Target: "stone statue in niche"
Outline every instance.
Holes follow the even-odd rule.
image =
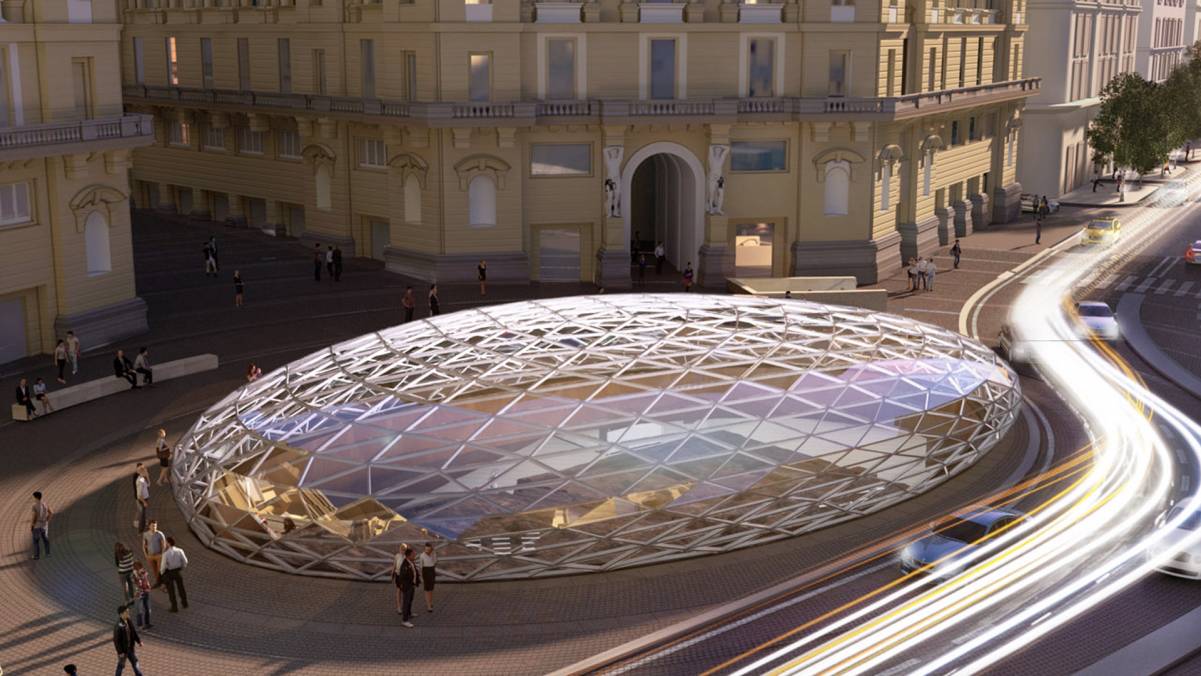
[[[623,146],[608,146],[603,151],[606,167],[606,176],[604,184],[608,217],[621,217],[621,178],[620,173],[624,150]]]
[[[707,213],[715,215],[724,215],[724,186],[725,182],[724,173],[725,160],[729,150],[729,145],[711,145],[709,149],[708,188],[708,194]]]

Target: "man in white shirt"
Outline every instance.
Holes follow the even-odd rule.
[[[926,276],[927,284],[927,289],[930,291],[934,291],[935,277],[938,270],[933,258],[929,258],[927,264]]]
[[[138,354],[135,359],[134,364],[134,371],[143,375],[143,385],[153,385],[153,373],[149,358],[148,348],[141,347]]]
[[[147,515],[150,497],[149,488],[150,483],[147,471],[143,463],[138,462],[136,466],[136,475],[135,484],[136,500],[139,508],[138,523],[139,534],[145,532],[147,524]]]
[[[662,274],[662,270],[665,259],[665,249],[662,241],[660,241],[656,246],[654,250],[656,273],[657,276]]]
[[[72,331],[68,331],[65,340],[68,360],[72,369],[72,375],[77,374],[79,358],[81,349],[81,345],[79,340]]]
[[[167,537],[167,548],[162,556],[159,570],[162,582],[167,588],[171,605],[170,612],[178,612],[177,595],[184,609],[188,607],[187,595],[182,576],[182,571],[188,564],[188,560],[183,550],[177,546],[173,538]]]
[[[927,290],[928,279],[927,275],[928,267],[928,263],[926,259],[920,258],[917,264],[918,281],[922,290]]]

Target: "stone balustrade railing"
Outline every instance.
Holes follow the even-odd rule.
[[[154,134],[153,117],[141,114],[130,114],[121,116],[30,125],[0,129],[0,151],[7,156],[16,150],[90,143],[124,139],[139,140],[152,139]]]
[[[325,116],[330,115],[374,116],[396,118],[436,127],[471,126],[525,126],[561,123],[565,121],[602,123],[629,120],[682,119],[725,120],[850,118],[883,119],[929,113],[941,107],[972,105],[994,99],[1016,99],[1037,94],[1041,80],[1032,78],[895,97],[863,98],[837,97],[711,98],[675,100],[598,100],[491,102],[398,102],[346,97],[177,88],[157,86],[125,86],[126,100],[153,102],[174,101],[188,107],[207,108],[227,106],[260,109],[267,113]]]

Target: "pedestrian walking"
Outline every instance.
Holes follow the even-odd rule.
[[[212,249],[210,244],[206,242],[202,249],[204,260],[204,268],[205,276],[216,276],[216,264],[215,253]]]
[[[436,581],[436,573],[437,557],[432,543],[425,542],[422,554],[418,557],[420,566],[420,575],[427,604],[427,613],[434,613],[433,597]]]
[[[683,281],[684,292],[690,292],[694,279],[694,273],[690,262],[688,262],[683,273],[682,281]]]
[[[1092,182],[1092,192],[1096,192],[1102,180],[1099,169],[1094,175]]]
[[[918,291],[918,275],[916,258],[912,257],[908,260],[907,270],[907,274],[909,281],[909,291],[914,292]]]
[[[141,561],[134,561],[132,579],[136,595],[134,601],[138,628],[152,629],[150,605],[150,596],[151,586],[146,568]]]
[[[1049,216],[1050,212],[1049,204],[1046,196],[1044,195],[1041,200],[1039,207],[1040,220],[1045,220]]]
[[[403,587],[401,577],[401,571],[408,545],[404,543],[401,543],[394,558],[391,574],[391,578],[395,586],[395,602],[396,612],[398,615],[403,613]]]
[[[331,283],[334,281],[334,262],[333,245],[327,245],[327,250],[325,254],[326,271]]]
[[[144,346],[139,349],[139,354],[135,357],[134,366],[135,372],[143,375],[143,385],[153,385],[153,369],[150,360],[149,352],[147,347]]]
[[[1042,225],[1041,220],[1036,221],[1035,228],[1036,236],[1035,241],[1036,246],[1041,243]]]
[[[319,244],[315,244],[314,247],[313,260],[314,280],[320,283],[323,264],[324,262],[322,253]]]
[[[158,461],[160,469],[156,484],[161,485],[170,483],[170,465],[172,457],[172,450],[170,445],[166,438],[166,430],[161,428],[157,432],[155,447],[155,454]]]
[[[251,362],[248,366],[246,374],[247,383],[255,381],[262,376],[262,369],[253,362]]]
[[[403,318],[403,323],[408,323],[412,321],[414,317],[415,307],[415,297],[412,286],[407,286],[402,298]]]
[[[420,576],[420,571],[414,560],[415,551],[407,546],[403,551],[401,560],[397,569],[397,573],[402,599],[401,611],[402,617],[402,626],[413,629],[412,616],[412,605],[417,587],[421,583]]]
[[[235,290],[235,307],[239,308],[243,307],[244,301],[244,283],[239,271],[236,270],[233,275],[233,279]]]
[[[440,308],[438,296],[437,285],[435,284],[431,284],[428,294],[428,303],[429,315],[432,317],[440,315]]]
[[[72,331],[67,331],[65,342],[66,342],[68,360],[70,361],[72,376],[78,373],[78,366],[81,350],[81,345],[79,340]]]
[[[936,264],[933,258],[927,259],[926,282],[927,290],[934,291],[934,287],[937,270]]]
[[[342,251],[338,245],[335,245],[333,251],[333,278],[335,282],[340,282],[343,269],[343,255]]]
[[[118,608],[118,621],[114,628],[113,641],[118,658],[115,675],[120,676],[123,672],[127,661],[132,668],[135,676],[144,676],[140,670],[135,648],[142,646],[142,641],[130,618],[128,604],[124,604]]]
[[[40,402],[42,406],[42,416],[54,411],[47,394],[47,387],[42,377],[37,377],[32,390],[35,402]]]
[[[132,574],[133,570],[134,558],[133,552],[123,543],[118,541],[114,545],[114,561],[122,588],[125,600],[128,603],[136,597]]]
[[[950,251],[953,257],[953,269],[959,269],[962,251],[959,239],[956,238]]]
[[[166,540],[167,546],[160,562],[160,573],[162,577],[162,584],[166,586],[170,602],[169,612],[179,612],[178,600],[184,609],[188,608],[187,595],[182,573],[188,564],[187,556],[182,549],[176,546],[175,540],[169,536]]]
[[[1184,150],[1185,152],[1185,161],[1191,161],[1191,157],[1192,147],[1191,142],[1186,142]]]
[[[208,244],[213,262],[214,271],[214,277],[218,271],[219,273],[219,254],[217,240],[214,234],[209,239]]]
[[[928,279],[927,275],[929,264],[926,258],[919,258],[916,267],[918,277],[918,281],[921,290],[927,290]]]
[[[645,283],[645,279],[647,266],[647,259],[645,253],[640,253],[638,257],[638,274],[640,283]]]
[[[21,378],[15,390],[15,395],[16,403],[25,407],[27,416],[30,419],[36,418],[37,414],[32,391],[28,383],[26,378]]]
[[[638,249],[640,241],[640,233],[635,230],[630,242],[631,264],[635,264],[637,261],[638,253]]]
[[[147,525],[150,494],[149,488],[150,482],[148,472],[144,464],[140,462],[135,466],[135,493],[138,509],[137,529],[139,533],[145,532]]]
[[[44,502],[41,490],[33,492],[34,503],[32,509],[31,531],[33,546],[33,560],[39,560],[41,556],[41,546],[44,545],[46,558],[50,557],[50,541],[48,537],[49,525],[54,513],[52,509]]]
[[[57,342],[53,355],[53,359],[58,371],[57,380],[60,384],[66,384],[65,373],[68,363],[68,349],[64,340],[60,339]]]
[[[656,270],[656,275],[660,276],[662,273],[665,260],[665,248],[663,242],[661,241],[657,243],[654,251]]]
[[[786,299],[792,299],[792,295],[790,290],[785,290],[783,298]]]
[[[132,389],[136,389],[139,387],[137,383],[137,375],[133,365],[128,358],[125,357],[123,350],[117,350],[113,363],[114,375],[118,378],[127,380],[130,384]]]
[[[163,582],[160,570],[162,557],[167,547],[167,539],[165,534],[158,529],[157,519],[150,519],[147,524],[147,529],[142,535],[142,550],[148,565],[154,576],[154,587],[161,586]]]
[[[486,261],[481,259],[477,267],[477,275],[480,287],[480,296],[486,296],[487,266]]]
[[[73,663],[69,663],[63,667],[63,671],[69,676],[78,676],[77,666]]]

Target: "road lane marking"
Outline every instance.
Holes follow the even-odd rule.
[[[1144,293],[1153,285],[1158,281],[1158,278],[1152,277],[1148,277],[1133,291],[1136,293]]]
[[[1175,297],[1179,297],[1185,295],[1188,291],[1195,283],[1191,281],[1184,281],[1174,294]]]
[[[1148,273],[1150,276],[1154,276],[1162,272],[1166,272],[1174,263],[1177,257],[1171,256],[1166,256]]]
[[[1155,295],[1162,295],[1166,293],[1174,284],[1175,280],[1168,278],[1170,279],[1165,279],[1163,283],[1155,290]]]
[[[1115,289],[1115,291],[1122,292],[1127,289],[1137,281],[1137,276],[1132,275],[1128,275]]]
[[[1114,284],[1118,279],[1121,275],[1114,273],[1110,273],[1100,282],[1098,284],[1098,288],[1107,288]]]

